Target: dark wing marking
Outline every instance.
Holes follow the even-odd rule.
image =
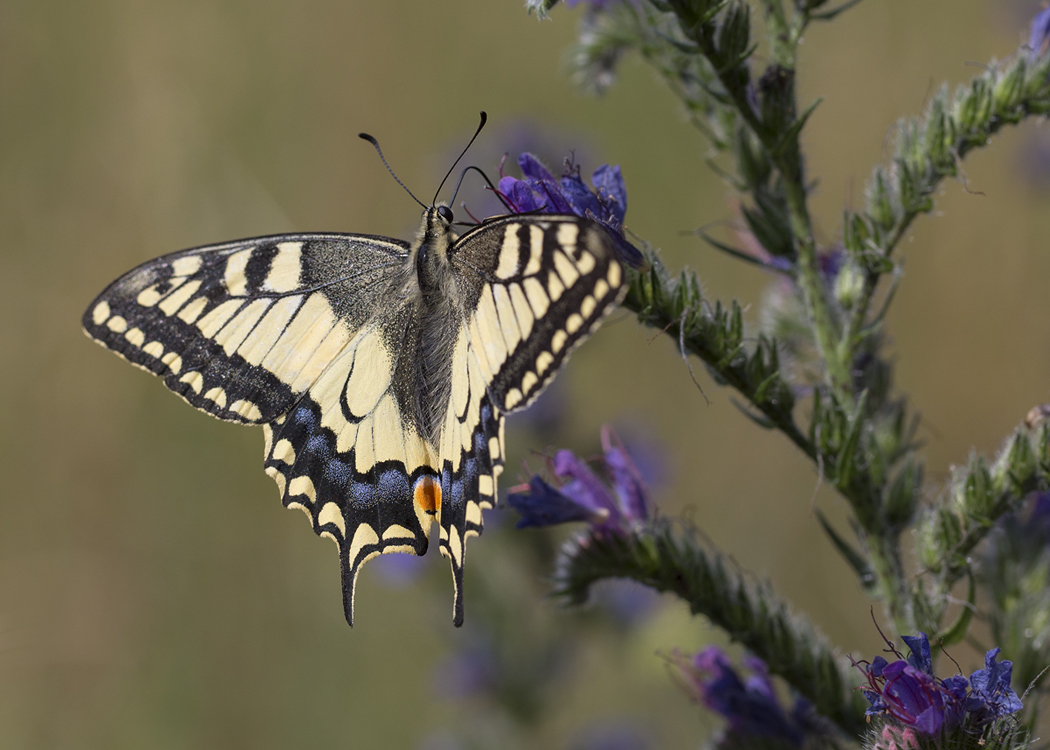
[[[194,406],[222,419],[245,423],[265,423],[286,412],[338,354],[356,331],[372,316],[383,295],[403,269],[409,248],[404,242],[364,235],[327,234],[295,234],[263,237],[181,251],[145,263],[116,280],[92,304],[82,319],[86,333],[109,349],[164,379],[166,385]]]

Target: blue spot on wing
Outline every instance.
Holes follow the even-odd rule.
[[[353,481],[350,486],[349,502],[351,511],[362,511],[374,507],[377,503],[377,494],[375,485],[371,483],[360,481]]]
[[[408,498],[410,503],[412,497],[408,477],[403,470],[393,469],[387,469],[379,474],[376,485],[378,493],[381,497],[403,497]]]
[[[339,459],[332,459],[327,464],[324,477],[325,484],[345,487],[349,487],[351,483],[353,474],[351,467]]]
[[[316,435],[308,440],[305,445],[305,452],[311,459],[311,464],[321,463],[331,454],[331,448],[328,441],[324,435]]]

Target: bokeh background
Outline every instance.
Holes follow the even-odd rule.
[[[580,96],[565,75],[565,50],[574,37],[579,10],[560,9],[540,24],[515,0],[380,2],[313,0],[0,0],[0,674],[0,748],[600,747],[603,737],[634,738],[632,747],[695,747],[714,726],[668,676],[666,655],[723,639],[678,603],[615,590],[596,608],[565,612],[545,597],[544,574],[559,535],[514,533],[512,512],[494,512],[485,536],[469,545],[466,628],[451,628],[448,564],[433,551],[416,566],[373,562],[363,570],[354,630],[342,621],[337,556],[279,498],[261,469],[261,432],[209,420],[170,395],[159,382],[88,342],[78,328],[81,312],[109,281],[141,261],[184,247],[274,232],[329,230],[412,236],[420,213],[356,134],[376,134],[400,177],[426,200],[486,109],[491,122],[469,159],[493,173],[503,152],[533,149],[555,166],[573,148],[586,173],[602,162],[621,163],[629,191],[628,227],[662,250],[667,265],[698,268],[710,296],[759,303],[770,279],[705,247],[690,231],[734,217],[725,186],[705,167],[706,146],[651,71],[629,58],[619,84],[602,100]],[[845,510],[795,448],[744,419],[698,365],[702,397],[670,343],[619,312],[574,358],[542,414],[511,418],[505,491],[549,444],[595,452],[600,424],[610,423],[656,467],[655,492],[663,513],[688,515],[744,567],[768,577],[845,651],[868,656],[880,648],[866,597],[817,527],[813,503],[841,521]],[[903,246],[906,276],[889,319],[899,386],[922,413],[931,490],[973,450],[990,453],[1033,405],[1050,400],[1050,130],[1032,123],[1010,130],[966,162],[967,185],[946,183],[935,216],[919,219]],[[803,99],[826,97],[805,132],[811,175],[820,181],[812,202],[823,242],[835,241],[842,208],[860,204],[870,167],[887,156],[887,132],[898,115],[918,112],[939,81],[961,82],[1023,41],[1038,2],[991,0],[866,0],[831,26],[815,26],[805,38],[799,75]],[[961,645],[955,655],[969,672],[980,656]]]

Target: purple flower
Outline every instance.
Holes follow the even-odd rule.
[[[534,212],[572,214],[593,220],[605,227],[615,242],[620,260],[638,268],[645,263],[641,253],[625,239],[623,225],[627,204],[626,188],[619,166],[601,165],[592,175],[593,190],[581,179],[578,166],[574,166],[566,159],[566,172],[558,179],[530,153],[521,153],[517,160],[523,176],[519,179],[505,175],[499,180],[498,190],[513,213]]]
[[[578,5],[586,5],[588,10],[596,12],[606,11],[609,7],[625,0],[561,0],[566,7],[572,8]],[[639,0],[629,0],[634,5],[639,5]]]
[[[1030,33],[1030,37],[1028,45],[1031,51],[1037,54],[1041,53],[1045,44],[1050,37],[1050,7],[1039,12],[1033,20]]]
[[[839,273],[846,261],[846,254],[843,247],[839,245],[825,252],[818,254],[818,266],[826,282],[834,282]]]
[[[977,715],[979,723],[986,723],[996,718],[1009,715],[1023,709],[1023,704],[1010,685],[1012,673],[1012,662],[1008,660],[996,661],[1001,649],[996,648],[986,653],[984,669],[975,671],[970,678],[971,693],[968,700],[967,709]]]
[[[944,722],[945,708],[941,685],[934,678],[903,660],[888,663],[881,657],[875,657],[869,673],[869,683],[875,690],[864,692],[873,706],[867,710],[868,715],[888,714],[904,725],[924,734],[931,735],[938,733]]]
[[[544,526],[573,521],[587,521],[597,529],[608,531],[622,529],[633,523],[647,519],[649,515],[649,503],[647,491],[637,468],[621,444],[614,442],[611,430],[604,428],[602,435],[604,455],[599,465],[607,481],[600,479],[588,465],[568,450],[561,450],[556,453],[551,464],[551,472],[558,482],[557,488],[535,475],[528,485],[516,488],[508,494],[508,503],[523,515],[516,527]]]
[[[930,676],[933,677],[932,655],[927,636],[920,632],[920,636],[902,636],[902,639],[908,647],[910,651],[908,659],[909,664],[917,669]]]
[[[751,675],[745,680],[737,673],[727,655],[719,647],[709,646],[690,659],[679,655],[675,662],[691,691],[699,702],[728,720],[727,734],[739,740],[735,745],[748,746],[746,739],[760,737],[777,740],[785,747],[801,748],[805,738],[804,722],[799,718],[809,711],[809,703],[799,700],[790,716],[784,711],[778,700],[765,663],[753,656],[744,660]]]
[[[508,501],[522,516],[517,525],[518,529],[532,526],[539,527],[577,521],[586,521],[597,524],[604,523],[608,518],[609,512],[590,507],[584,502],[564,494],[538,476],[532,476],[526,488],[518,487],[509,492]]]
[[[993,720],[1022,710],[1021,701],[1010,687],[1011,661],[996,662],[999,648],[986,652],[985,669],[974,672],[968,681],[961,674],[942,679],[933,676],[932,657],[927,635],[921,634],[902,638],[911,650],[907,660],[901,659],[891,662],[880,656],[863,665],[868,685],[862,689],[872,706],[866,711],[868,715],[887,715],[902,727],[926,735],[939,735],[942,729],[954,729],[964,724],[969,730],[982,727]]]

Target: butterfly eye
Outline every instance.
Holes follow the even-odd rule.
[[[454,215],[451,209],[447,206],[442,205],[437,207],[437,211],[440,217],[446,222],[450,224],[454,221]]]

